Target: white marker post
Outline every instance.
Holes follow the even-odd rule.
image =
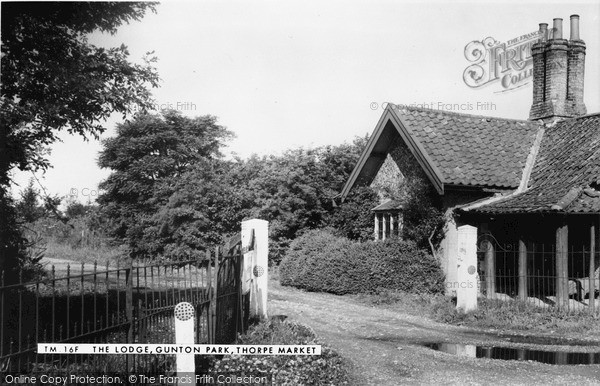
[[[250,252],[244,253],[242,281],[242,292],[245,293],[250,290],[250,316],[259,316],[263,318],[267,318],[267,302],[268,280],[268,220],[252,219],[242,222],[242,247],[249,247],[253,241],[254,247]]]
[[[175,307],[174,313],[175,319],[175,344],[194,344],[194,329],[195,311],[193,305],[187,302],[180,302]],[[176,367],[177,375],[179,380],[178,385],[195,385],[195,367],[194,354],[176,354]],[[185,375],[191,377],[191,382],[181,382],[182,378],[185,379]]]
[[[472,311],[477,309],[478,284],[477,265],[477,228],[469,225],[463,225],[458,228],[457,281],[458,285],[457,292],[457,308],[461,309],[465,312]]]

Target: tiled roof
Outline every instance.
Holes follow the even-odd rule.
[[[526,162],[540,125],[536,122],[469,115],[445,111],[410,107],[392,110],[406,127],[412,137],[420,143],[428,156],[440,172],[444,184],[489,187],[516,188],[520,182]]]
[[[516,194],[487,205],[482,206],[473,210],[478,212],[495,213],[563,212],[574,213],[600,213],[600,113],[577,118],[561,121],[554,125],[547,127],[529,182],[529,188],[522,193]]]

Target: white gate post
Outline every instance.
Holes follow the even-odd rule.
[[[193,305],[187,302],[180,302],[175,307],[174,313],[175,315],[175,343],[187,345],[190,344],[194,344],[194,327],[195,313]],[[176,368],[178,379],[180,380],[186,376],[191,377],[191,382],[178,382],[178,384],[195,385],[195,367],[194,354],[176,354]]]
[[[458,227],[458,243],[457,266],[457,309],[461,309],[466,312],[478,309],[477,308],[478,283],[477,266],[477,228],[469,225],[463,225]]]
[[[248,247],[254,240],[254,249],[244,254],[242,281],[242,290],[244,294],[250,291],[250,315],[267,318],[267,302],[268,280],[268,221],[259,219],[250,219],[242,222],[242,247]]]

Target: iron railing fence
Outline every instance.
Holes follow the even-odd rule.
[[[69,373],[86,371],[163,373],[170,371],[174,364],[174,355],[83,355],[37,354],[37,343],[174,343],[173,313],[175,305],[181,302],[190,302],[196,309],[195,343],[232,343],[247,326],[247,296],[241,295],[241,249],[227,247],[208,252],[201,258],[182,261],[130,261],[124,264],[118,262],[113,266],[107,264],[101,267],[96,263],[91,265],[79,264],[52,265],[46,278],[25,283],[20,276],[17,284],[5,285],[4,274],[0,274],[0,372],[26,372],[39,371]]]

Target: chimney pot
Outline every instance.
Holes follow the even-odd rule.
[[[570,15],[570,40],[580,40],[579,31],[579,15]]]
[[[561,119],[566,118],[578,117],[586,114],[586,108],[583,100],[585,61],[586,46],[584,41],[580,40],[579,31],[579,15],[570,15],[570,41],[564,40],[562,30],[562,18],[553,18],[553,27],[550,33],[546,24],[542,23],[539,30],[540,35],[538,43],[532,45],[533,73],[533,101],[530,111],[530,120],[536,120],[541,119],[547,122],[557,118]]]
[[[543,42],[547,41],[548,31],[547,29],[548,25],[547,23],[540,23],[539,26],[539,33],[540,37],[539,38],[539,42]]]
[[[562,39],[562,23],[563,19],[561,18],[554,18],[553,21],[553,39]]]

